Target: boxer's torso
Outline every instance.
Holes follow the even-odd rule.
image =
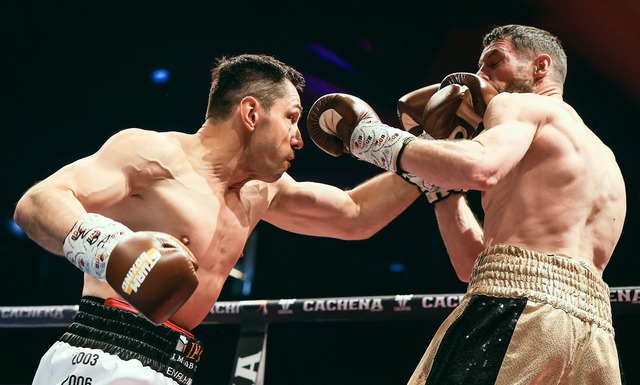
[[[602,273],[620,236],[626,212],[626,203],[624,182],[613,154],[584,124],[574,110],[561,100],[533,94],[513,94],[514,105],[520,105],[524,108],[535,108],[540,111],[538,127],[531,146],[521,161],[492,189],[483,194],[483,206],[485,213],[484,232],[486,244],[510,243],[541,252],[563,254],[584,260]]]
[[[275,188],[273,184],[252,181],[237,189],[227,189],[225,184],[214,176],[197,170],[186,158],[174,157],[170,162],[163,165],[165,176],[137,189],[136,193],[105,210],[97,210],[102,214],[122,223],[135,231],[161,231],[173,235],[187,245],[196,257],[199,267],[197,271],[199,282],[198,288],[187,302],[170,320],[189,330],[197,326],[208,313],[217,299],[231,270],[242,255],[245,243],[253,229],[268,207],[271,195],[267,190]],[[108,284],[85,275],[84,295],[91,295],[104,298],[118,296]],[[167,170],[173,175],[166,179]]]

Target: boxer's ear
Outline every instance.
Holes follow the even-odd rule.
[[[240,101],[239,110],[240,116],[243,123],[251,130],[256,126],[259,117],[257,112],[257,108],[259,103],[255,97],[251,96],[246,96]]]

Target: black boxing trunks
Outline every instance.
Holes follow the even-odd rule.
[[[203,350],[201,345],[192,334],[169,322],[159,325],[155,325],[139,314],[125,302],[115,299],[104,300],[96,297],[82,297],[78,312],[73,322],[62,336],[42,358],[33,385],[48,384],[99,384],[106,383],[191,385]]]
[[[540,253],[509,245],[500,244],[486,248],[476,260],[467,291],[461,303],[440,326],[409,381],[408,385],[456,384],[493,385],[538,384],[591,384],[614,385],[624,383],[614,338],[608,285],[584,263],[566,256]]]

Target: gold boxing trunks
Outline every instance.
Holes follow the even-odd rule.
[[[565,256],[539,253],[510,245],[498,244],[485,249],[476,260],[467,292],[461,303],[447,318],[439,328],[409,381],[409,385],[455,384],[496,385],[538,384],[613,385],[624,383],[614,338],[608,285],[585,264]]]

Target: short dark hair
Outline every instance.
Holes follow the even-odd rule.
[[[495,27],[484,36],[482,43],[485,48],[497,39],[510,38],[513,45],[518,51],[526,54],[535,55],[544,53],[549,55],[554,63],[553,67],[554,79],[561,84],[564,84],[567,72],[567,57],[565,52],[559,39],[547,31],[537,28],[523,25],[509,24]]]
[[[253,96],[261,102],[264,108],[268,110],[276,99],[285,93],[285,80],[289,80],[294,85],[298,91],[303,91],[305,84],[304,77],[300,72],[271,56],[262,54],[243,54],[230,57],[224,56],[217,60],[216,66],[211,70],[212,80],[207,107],[206,118],[220,121],[229,117],[234,106],[245,96]]]

